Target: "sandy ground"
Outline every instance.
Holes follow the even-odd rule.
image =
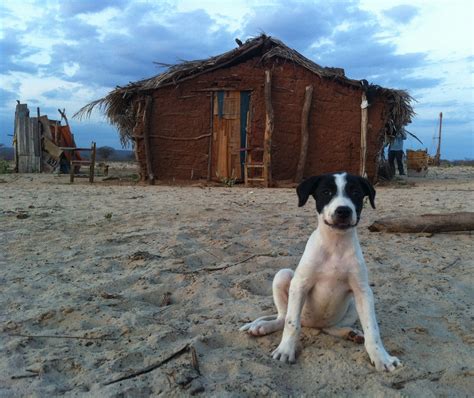
[[[455,167],[430,171],[428,178],[407,180],[377,188],[377,210],[364,209],[359,234],[376,300],[377,315],[386,349],[403,361],[404,367],[390,374],[375,372],[362,346],[303,328],[299,358],[295,365],[280,364],[269,357],[282,333],[254,339],[237,330],[243,323],[265,314],[275,313],[271,296],[271,279],[279,268],[296,266],[316,221],[313,203],[298,209],[294,189],[247,189],[235,187],[112,185],[113,181],[90,184],[81,180],[70,186],[67,176],[41,175],[0,175],[0,397],[21,396],[60,396],[136,397],[202,394],[206,396],[366,396],[388,397],[471,396],[474,390],[473,263],[473,235],[469,233],[435,234],[385,234],[368,232],[367,226],[377,218],[386,216],[474,210],[474,168]],[[107,383],[143,370],[149,372],[111,384]],[[177,351],[177,355],[158,365]]]

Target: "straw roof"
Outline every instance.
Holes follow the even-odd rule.
[[[175,85],[198,76],[219,69],[229,67],[259,56],[262,63],[273,58],[280,58],[302,66],[322,78],[332,80],[342,84],[364,89],[368,89],[387,98],[391,108],[389,112],[389,127],[385,134],[393,137],[398,129],[410,122],[414,112],[410,103],[412,99],[408,93],[402,90],[392,90],[350,79],[345,76],[343,69],[339,68],[322,67],[286,45],[278,39],[263,34],[255,38],[251,38],[234,49],[219,55],[202,60],[186,61],[174,65],[156,64],[168,67],[166,71],[153,77],[128,84],[123,87],[117,87],[105,97],[92,102],[80,109],[73,117],[89,117],[92,111],[96,108],[103,112],[111,124],[118,128],[122,144],[126,144],[132,137],[132,131],[136,121],[136,107],[134,103],[136,98],[146,93],[163,87]]]

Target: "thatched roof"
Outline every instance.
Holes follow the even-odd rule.
[[[185,61],[175,65],[158,64],[169,68],[166,71],[151,78],[131,83],[123,87],[117,87],[105,97],[90,103],[79,110],[73,117],[89,117],[94,108],[101,110],[106,116],[111,124],[117,127],[123,144],[127,143],[132,137],[132,132],[136,119],[134,101],[136,97],[146,93],[163,87],[175,85],[198,76],[218,69],[225,68],[238,64],[254,57],[260,57],[260,63],[276,57],[299,65],[324,79],[329,79],[347,85],[372,91],[372,93],[386,97],[392,107],[389,113],[389,119],[391,126],[385,134],[389,136],[394,136],[399,128],[410,122],[414,112],[410,103],[412,99],[408,93],[402,90],[392,90],[373,85],[368,85],[366,81],[353,80],[346,77],[342,68],[323,67],[310,60],[295,50],[290,48],[278,39],[263,34],[255,38],[251,38],[234,49],[219,55],[203,60]]]

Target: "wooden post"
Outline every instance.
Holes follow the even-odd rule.
[[[271,159],[271,151],[272,139],[274,124],[274,114],[271,99],[271,74],[270,70],[266,70],[265,73],[264,96],[265,100],[266,116],[264,138],[264,153],[263,157],[264,167],[264,183],[266,187],[270,186],[272,182]]]
[[[307,152],[309,136],[309,114],[311,106],[312,97],[313,91],[313,85],[306,86],[305,92],[304,101],[301,119],[301,134],[300,155],[297,167],[295,179],[296,182],[299,182],[303,179],[305,166],[307,157]]]
[[[210,133],[209,137],[208,158],[208,164],[207,177],[207,181],[211,180],[212,158],[212,151],[213,133],[214,111],[214,92],[211,92],[210,101]]]
[[[69,167],[70,165],[70,183],[73,183],[74,181],[74,166],[73,161],[74,155],[73,151],[70,151],[71,155],[70,156]]]
[[[367,144],[368,117],[368,103],[365,91],[362,93],[361,110],[361,137],[360,160],[360,170],[359,174],[364,177],[367,177],[366,168]]]
[[[435,157],[435,166],[440,166],[440,150],[441,140],[442,122],[442,117],[443,115],[441,111],[440,113],[439,118],[439,133],[438,140],[437,151]]]
[[[40,109],[41,108],[37,107],[37,117],[38,129],[38,133],[39,155],[38,153],[39,159],[39,172],[41,173],[43,170],[43,155],[42,151],[43,143],[42,136],[43,138],[42,131],[42,124],[40,118]]]
[[[89,182],[92,183],[94,182],[95,161],[96,159],[96,143],[92,141],[91,150],[90,165]]]
[[[146,161],[148,180],[149,185],[154,185],[155,181],[155,177],[153,172],[153,168],[151,151],[149,135],[150,124],[152,111],[153,99],[151,96],[147,96],[146,99],[144,115],[143,114],[144,121],[143,119],[144,125],[143,134],[145,150]]]

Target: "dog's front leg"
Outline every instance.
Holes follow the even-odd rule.
[[[307,283],[296,276],[292,279],[289,290],[287,311],[282,339],[277,349],[272,354],[273,358],[280,361],[294,363],[296,356],[296,351],[301,325],[301,314],[304,303],[309,290],[308,283]]]
[[[353,284],[352,288],[354,295],[356,307],[364,333],[365,341],[365,347],[370,358],[378,371],[393,371],[400,363],[399,359],[388,354],[383,345],[380,336],[378,325],[376,320],[374,302],[372,291],[367,281],[359,281]]]

